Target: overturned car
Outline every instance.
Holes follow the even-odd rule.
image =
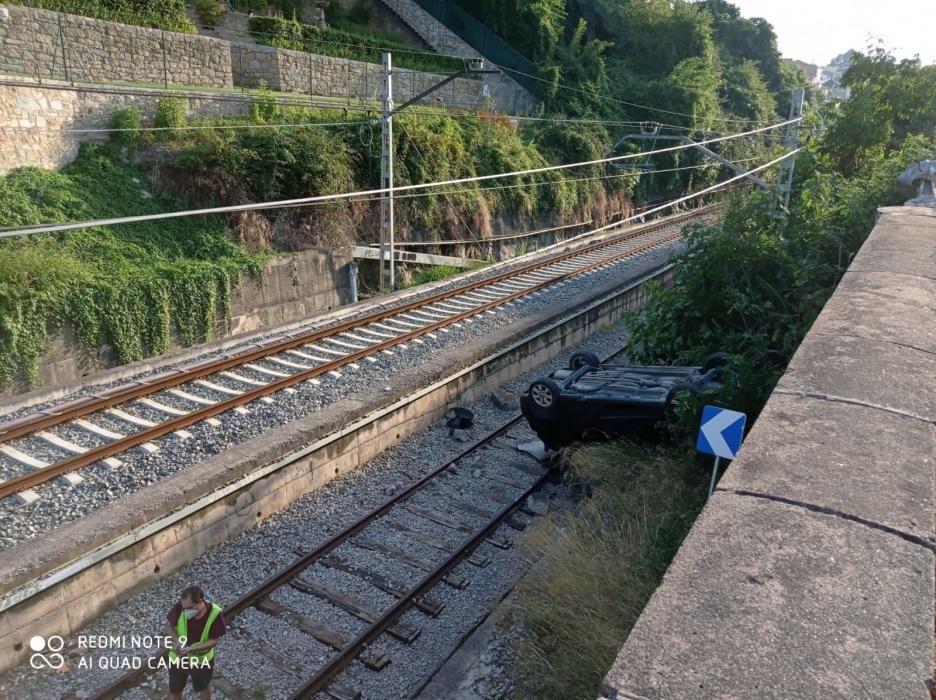
[[[640,439],[657,439],[662,436],[661,427],[675,417],[675,405],[681,392],[699,393],[719,390],[722,370],[728,358],[721,353],[711,356],[702,367],[648,366],[601,364],[597,356],[589,352],[578,352],[571,356],[568,369],[561,369],[533,382],[520,400],[522,413],[547,448],[558,449],[580,440],[625,437]]]

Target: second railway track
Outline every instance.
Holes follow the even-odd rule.
[[[115,470],[122,466],[118,456],[131,449],[158,452],[157,439],[169,435],[184,441],[191,436],[186,429],[198,423],[216,424],[217,416],[228,411],[248,412],[246,405],[254,401],[272,402],[270,395],[280,391],[293,392],[300,382],[318,383],[323,375],[340,376],[339,369],[375,361],[373,356],[405,349],[408,343],[421,343],[423,336],[435,337],[494,309],[679,238],[682,224],[711,213],[706,209],[668,218],[508,271],[330,327],[294,335],[247,351],[195,364],[179,370],[135,382],[4,423],[0,423],[0,498],[16,495],[26,505],[40,498],[34,488],[59,477],[74,485],[82,481],[80,469],[101,462]]]
[[[358,660],[357,673],[380,673],[394,658],[374,643],[385,633],[402,645],[412,644],[443,610],[445,604],[431,597],[435,584],[443,584],[456,592],[467,587],[468,581],[452,571],[463,562],[483,569],[491,560],[477,550],[483,545],[508,550],[513,539],[496,533],[502,525],[519,532],[526,523],[514,515],[550,475],[534,458],[515,449],[520,442],[536,438],[517,416],[450,459],[230,603],[223,605],[233,639],[288,678],[291,699],[311,698],[322,692],[336,700],[354,700],[362,695],[352,684],[335,683],[336,678]],[[294,628],[307,637],[312,653],[302,658],[253,634],[237,622],[244,614],[262,615]],[[93,700],[108,700],[121,697],[165,698],[164,677],[148,683],[145,665],[92,693]],[[225,699],[240,700],[255,697],[254,690],[238,680],[236,668],[216,674],[213,685]],[[359,620],[358,633],[352,637],[323,623],[313,611],[323,604]],[[420,613],[417,624],[403,617],[411,607]],[[376,609],[371,602],[376,597],[387,602],[385,609]],[[331,574],[338,571],[338,586]],[[368,554],[364,564],[360,554]]]

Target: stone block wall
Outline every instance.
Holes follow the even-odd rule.
[[[271,89],[277,91],[372,100],[381,95],[381,66],[374,64],[270,47],[232,44],[232,64],[237,85],[256,87],[264,83]],[[485,80],[457,79],[441,90],[427,98],[426,103],[463,107],[484,106],[487,100],[484,94],[485,81],[489,98],[498,111],[514,114],[529,112],[537,102],[529,93],[503,75],[494,75]],[[394,99],[399,105],[444,79],[443,75],[394,68]]]
[[[113,89],[76,87],[60,83],[30,84],[25,83],[18,85],[0,85],[0,128],[12,128],[16,130],[0,132],[0,175],[25,165],[58,169],[73,160],[82,141],[103,141],[109,137],[106,133],[91,133],[81,130],[109,128],[113,111],[121,107],[135,106],[140,108],[143,126],[151,124],[158,100],[167,93],[156,90],[127,88]],[[187,92],[188,116],[193,119],[233,118],[250,116],[250,101],[224,99],[216,94]]]
[[[61,78],[85,82],[141,82],[159,85],[183,85],[213,87],[233,87],[229,43],[205,37],[136,27],[77,16],[12,5],[0,7],[0,71],[29,75],[38,79]]]

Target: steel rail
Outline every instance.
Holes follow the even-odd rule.
[[[342,544],[441,474],[480,448],[490,443],[514,427],[523,417],[519,414],[464,449],[458,454],[362,516],[357,520],[246,593],[224,608],[226,620],[231,621],[240,613],[252,607]],[[130,671],[96,693],[90,700],[112,700],[139,683],[148,673],[148,665],[144,664],[139,668]],[[406,595],[407,600],[419,597],[410,593]],[[164,656],[169,652],[161,652],[152,658]]]
[[[42,430],[139,398],[304,345],[374,323],[389,317],[425,306],[489,285],[539,269],[563,260],[614,245],[619,242],[700,216],[709,211],[713,204],[693,211],[640,227],[638,231],[626,231],[619,236],[610,238],[515,269],[456,288],[348,321],[230,356],[214,361],[204,362],[149,380],[144,380],[99,393],[60,407],[56,410],[43,411],[40,417],[29,416],[0,424],[0,442],[6,442]]]
[[[373,624],[330,659],[311,680],[290,697],[290,700],[308,700],[323,690],[371,643],[390,627],[412,606],[416,599],[426,593],[471,553],[516,510],[521,507],[527,497],[536,491],[550,476],[550,472],[546,472],[509,505],[503,509],[469,540],[459,546],[458,550],[433,571],[425,576],[419,583],[393,605]]]
[[[680,231],[626,250],[578,269],[541,282],[433,323],[309,369],[299,372],[169,421],[88,450],[80,454],[59,461],[36,471],[27,473],[0,483],[0,498],[45,483],[50,480],[120,453],[138,445],[182,429],[293,385],[336,369],[346,364],[440,329],[532,293],[680,237]],[[642,231],[640,235],[646,235],[649,231]]]

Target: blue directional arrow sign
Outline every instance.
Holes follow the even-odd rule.
[[[746,414],[712,406],[704,406],[700,430],[697,442],[697,450],[727,459],[734,459],[741,445],[746,421]]]

